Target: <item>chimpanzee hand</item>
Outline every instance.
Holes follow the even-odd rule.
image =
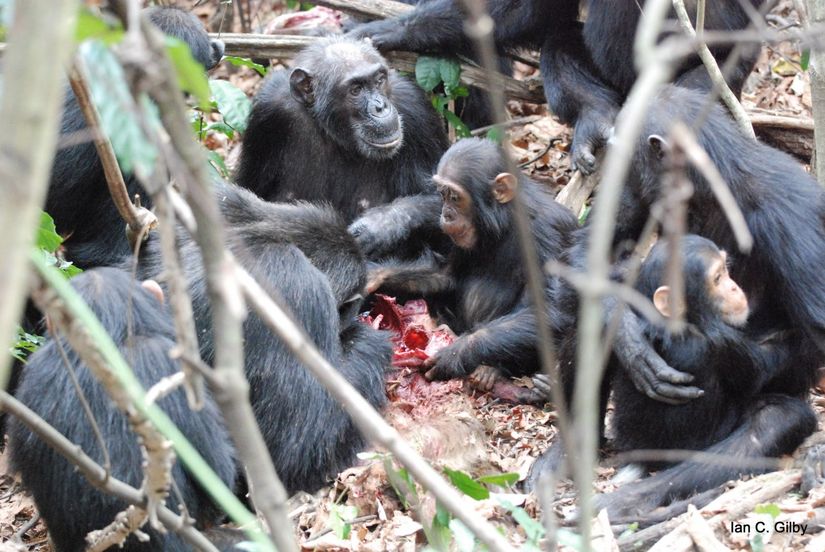
[[[469,381],[478,389],[482,391],[489,392],[493,390],[496,382],[503,378],[501,370],[492,366],[482,364],[475,369],[469,377]]]
[[[478,366],[470,347],[467,347],[469,341],[466,336],[456,340],[455,342],[428,359],[424,363],[424,367],[429,369],[425,372],[424,376],[428,381],[439,380],[444,380],[464,377]]]
[[[596,156],[598,152],[607,142],[611,135],[618,107],[602,107],[598,108],[592,107],[581,112],[575,125],[571,150],[571,158],[573,166],[584,174],[589,175],[595,171],[597,161]]]
[[[366,38],[370,38],[374,47],[381,51],[387,51],[401,49],[401,45],[400,41],[404,35],[400,31],[398,23],[393,20],[377,20],[357,26],[345,36],[358,40]]]
[[[367,211],[359,218],[350,224],[348,228],[349,233],[354,237],[361,250],[368,259],[376,259],[391,254],[398,244],[405,239],[411,217],[402,210],[395,208],[393,203],[387,205],[376,207]]]
[[[541,372],[540,372],[532,376],[531,380],[535,393],[539,395],[544,399],[548,401],[552,399],[552,387],[549,375]]]
[[[699,397],[704,393],[701,389],[687,385],[695,378],[690,374],[678,371],[668,365],[645,339],[637,316],[628,309],[624,309],[621,324],[614,343],[614,352],[638,390],[653,399],[670,404],[682,404]]]

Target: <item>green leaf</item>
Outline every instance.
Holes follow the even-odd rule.
[[[514,472],[507,472],[509,473],[494,474],[478,477],[477,482],[499,486],[503,486],[512,485],[518,482],[519,478],[519,474]]]
[[[486,134],[487,139],[500,144],[503,140],[505,136],[504,130],[499,127],[492,127]]]
[[[454,89],[459,87],[460,83],[461,68],[460,64],[456,59],[450,58],[441,58],[438,62],[440,80],[444,83],[445,87],[453,88]]]
[[[454,519],[450,521],[449,527],[453,535],[457,548],[459,552],[473,552],[476,543],[475,536],[471,530],[458,519]]]
[[[521,526],[530,542],[538,546],[539,540],[545,535],[545,530],[541,523],[532,518],[525,510],[512,504],[507,500],[501,498],[497,498],[498,503],[511,514],[517,523]]]
[[[243,133],[246,129],[249,117],[252,107],[252,103],[245,93],[228,81],[222,80],[210,80],[209,85],[212,95],[225,122],[237,131]]]
[[[441,503],[437,501],[436,506],[436,513],[432,522],[439,525],[443,527],[448,527],[451,519],[451,514]]]
[[[217,132],[226,135],[228,138],[233,139],[235,134],[235,129],[230,126],[224,122],[220,121],[211,123],[207,126],[205,130],[208,131]]]
[[[38,349],[45,342],[45,338],[42,336],[25,332],[19,325],[17,328],[17,338],[10,350],[11,355],[18,360],[22,362],[26,362],[27,357]]]
[[[236,66],[243,66],[251,68],[258,72],[262,76],[266,76],[268,69],[264,66],[260,64],[256,63],[250,59],[237,56],[224,56],[223,60],[228,62]]]
[[[455,486],[466,495],[476,500],[481,500],[489,498],[490,494],[487,488],[473,479],[465,473],[460,471],[444,468],[444,471],[454,486]]]
[[[446,95],[453,99],[461,98],[469,96],[469,89],[464,86],[453,87],[445,84],[445,91]]]
[[[356,517],[358,512],[356,507],[352,506],[347,506],[336,504],[332,506],[329,518],[330,527],[336,536],[340,539],[345,540],[349,538],[352,527],[350,521]]]
[[[778,505],[773,503],[763,504],[757,505],[754,509],[754,513],[759,514],[766,514],[770,515],[774,520],[781,514],[781,510]]]
[[[472,136],[472,134],[469,128],[456,114],[449,110],[445,110],[443,114],[449,123],[455,128],[456,132],[456,136],[460,138],[464,138]]]
[[[584,225],[584,224],[588,217],[590,213],[591,209],[591,205],[587,205],[585,206],[584,206],[579,216],[578,220],[579,226]]]
[[[75,41],[79,43],[89,39],[97,39],[108,45],[114,44],[120,42],[124,34],[122,26],[118,21],[114,20],[111,22],[104,20],[85,9],[81,9],[78,14],[77,24],[75,30]]]
[[[203,65],[194,58],[188,45],[179,39],[165,35],[165,47],[175,69],[179,87],[197,99],[199,107],[203,110],[208,110],[210,105],[210,90]]]
[[[425,91],[430,92],[438,86],[441,82],[440,63],[440,59],[428,56],[420,56],[416,62],[415,73],[417,82]]]
[[[226,167],[224,159],[218,153],[214,151],[208,150],[207,155],[211,167],[217,172],[220,177],[225,178],[229,178],[230,174],[228,168]]]
[[[41,211],[40,223],[37,232],[35,245],[39,248],[52,253],[56,252],[62,243],[64,238],[57,234],[55,223],[52,218],[48,213]]]
[[[154,144],[146,135],[136,117],[137,106],[126,83],[123,70],[114,55],[98,40],[84,42],[79,49],[86,68],[92,99],[100,115],[101,128],[110,140],[123,173],[134,173],[140,176],[147,177],[152,173],[158,154]],[[149,123],[160,126],[156,110],[150,110],[146,112],[150,119]],[[145,107],[149,104],[148,99],[141,104]]]
[[[808,70],[810,63],[810,49],[806,49],[801,52],[800,64],[803,71]]]
[[[752,552],[764,552],[765,544],[761,533],[755,533],[750,541]]]

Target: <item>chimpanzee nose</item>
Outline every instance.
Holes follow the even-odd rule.
[[[389,113],[388,105],[386,101],[382,96],[377,98],[372,98],[369,103],[369,112],[371,116],[376,117],[386,117]]]

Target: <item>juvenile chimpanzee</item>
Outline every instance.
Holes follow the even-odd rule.
[[[429,266],[385,265],[372,275],[372,287],[380,286],[389,292],[402,292],[426,295],[441,294],[439,302],[447,323],[461,336],[451,345],[429,360],[428,379],[444,379],[464,376],[483,365],[481,381],[487,386],[492,385],[494,374],[490,367],[511,375],[531,374],[538,369],[535,321],[525,290],[526,280],[513,218],[511,201],[518,187],[528,210],[539,259],[543,263],[560,256],[577,224],[576,218],[568,209],[557,203],[547,191],[521,174],[515,175],[507,172],[505,152],[493,142],[476,138],[462,140],[453,145],[440,160],[434,179],[442,196],[441,227],[456,245],[445,262],[434,262]]]
[[[62,336],[52,338],[31,356],[15,396],[100,464],[105,458],[90,421],[84,416],[84,408],[60,353],[63,347],[96,422],[109,455],[112,476],[136,487],[140,487],[143,477],[141,450],[125,416],[118,410],[91,371]],[[174,328],[157,284],[141,285],[126,272],[116,268],[100,268],[87,271],[71,280],[72,285],[98,318],[130,365],[141,384],[147,388],[180,370],[177,362],[170,359],[169,352],[175,345]],[[67,460],[30,432],[21,422],[13,418],[9,421],[10,453],[12,467],[21,473],[24,485],[30,490],[58,552],[76,552],[84,549],[87,532],[105,527],[127,506],[125,502],[97,489]],[[237,472],[234,453],[217,407],[208,395],[200,412],[190,411],[183,391],[179,389],[159,401],[161,407],[228,487],[232,488]],[[189,515],[200,525],[210,525],[220,520],[220,512],[180,464],[176,462],[172,475]],[[150,536],[150,542],[142,543],[133,535],[127,539],[124,549],[130,551],[183,551],[192,549],[176,533],[161,534],[147,526],[142,529]],[[175,510],[178,494],[171,492],[167,503]]]
[[[825,357],[815,343],[822,344],[825,333],[825,273],[818,269],[825,261],[825,192],[792,157],[744,136],[725,111],[717,105],[697,131],[699,141],[730,188],[753,237],[753,246],[749,254],[739,254],[732,230],[707,181],[691,166],[687,174],[695,189],[688,203],[688,231],[709,238],[734,257],[732,278],[740,284],[749,298],[753,313],[744,332],[758,340],[770,335],[778,345],[787,344],[788,355],[780,360],[759,392],[797,397],[806,396]],[[660,195],[668,145],[666,137],[677,122],[689,125],[699,119],[706,102],[702,93],[671,85],[664,87],[650,106],[623,193],[621,218],[617,221],[614,246],[638,239],[651,208]],[[703,390],[688,385],[696,376],[673,369],[662,359],[644,336],[643,325],[635,313],[625,308],[612,349],[623,369],[641,391],[656,400],[678,403],[699,397]],[[746,434],[735,432],[716,447],[738,455],[759,456],[763,452]],[[569,253],[569,261],[577,270],[584,270],[588,231],[585,227]],[[544,470],[555,469],[562,454],[556,445],[539,458],[533,468],[532,482]],[[567,314],[576,313],[577,299],[571,287],[562,285],[555,290],[557,302]],[[576,365],[571,354],[561,370],[568,374],[566,390],[572,389]],[[780,426],[783,418],[794,416],[791,408],[783,415],[781,406],[761,413],[773,417],[773,422]],[[654,508],[656,500],[666,500],[660,491],[652,490],[645,504]],[[615,301],[605,302],[610,317],[615,310]],[[757,420],[754,414],[747,412],[743,424]],[[602,395],[602,410],[607,400],[606,386]],[[802,332],[802,338],[790,338],[795,332]]]
[[[705,391],[701,397],[681,405],[668,405],[640,393],[621,366],[609,367],[607,372],[613,374],[613,420],[614,444],[619,451],[646,449],[687,449],[754,457],[776,457],[792,453],[817,427],[816,415],[803,397],[763,392],[765,386],[795,351],[804,346],[802,332],[796,330],[779,342],[770,340],[759,342],[742,330],[749,315],[747,297],[728,272],[726,253],[709,240],[689,234],[681,240],[685,292],[683,304],[677,305],[688,326],[682,333],[671,333],[666,328],[643,322],[643,335],[670,366],[695,376],[694,383]],[[654,496],[653,506],[687,497],[756,471],[752,466],[735,466],[685,461],[640,482],[626,485],[615,492],[598,497],[599,507],[607,507],[614,524],[624,518],[642,522]],[[665,317],[671,316],[670,289],[666,282],[666,273],[672,250],[666,241],[655,246],[643,264],[636,287],[641,294],[652,300],[656,309]],[[728,439],[751,442],[750,450],[730,449]],[[810,361],[806,369],[816,369],[819,364]],[[647,467],[660,468],[662,463],[650,462]],[[659,516],[667,517],[680,512],[672,511]]]
[[[216,187],[219,203],[228,225],[228,244],[234,256],[268,292],[281,294],[286,306],[322,353],[374,407],[380,408],[385,401],[383,373],[390,362],[391,350],[387,336],[355,320],[366,280],[366,270],[363,258],[339,214],[329,207],[306,204],[274,204],[263,201],[252,193],[232,185],[218,183]],[[328,393],[257,316],[251,314],[244,323],[245,358],[246,374],[250,384],[250,400],[278,473],[290,493],[299,490],[313,492],[353,462],[366,442],[349,417]],[[178,234],[183,266],[190,288],[201,353],[205,361],[211,362],[214,356],[209,299],[199,251],[190,237],[181,229]],[[158,240],[152,236],[141,254],[139,272],[143,278],[158,277],[163,271]]]
[[[45,209],[54,219],[58,232],[65,237],[66,257],[82,268],[105,265],[114,265],[131,253],[124,229],[125,225],[110,196],[102,166],[91,137],[87,142],[65,147],[56,152]],[[194,57],[207,69],[214,67],[223,56],[224,46],[220,40],[210,40],[201,23],[195,16],[178,8],[166,7],[152,7],[144,11],[150,20],[165,33],[188,43]],[[71,89],[67,87],[61,130],[61,137],[75,135],[87,128],[84,116]],[[139,192],[145,206],[150,204],[150,200],[133,175],[125,174],[124,178],[130,197]]]
[[[429,178],[447,144],[443,124],[418,86],[389,69],[386,62],[369,43],[337,37],[321,39],[296,56],[293,70],[274,71],[257,94],[244,140],[240,163],[236,177],[238,184],[271,201],[303,200],[331,203],[350,222],[366,209],[404,197],[393,211],[393,236],[427,238],[427,233],[437,234],[437,196]],[[356,224],[353,229],[369,253],[381,247],[383,227]],[[432,207],[419,213],[415,208],[423,202]]]
[[[541,68],[547,100],[552,111],[564,122],[575,126],[571,155],[575,165],[585,173],[595,169],[595,151],[605,143],[614,118],[636,78],[633,50],[634,38],[644,4],[636,0],[489,0],[486,5],[495,24],[494,37],[499,48],[518,47],[541,48]],[[420,4],[416,9],[395,19],[370,22],[352,32],[355,37],[371,37],[375,46],[381,51],[402,50],[472,55],[474,45],[464,32],[464,12],[462,0],[432,0]],[[705,8],[705,29],[736,30],[745,28],[751,22],[744,5],[761,6],[765,0],[717,0]],[[711,90],[712,82],[698,57],[690,57],[677,71],[676,83],[694,89]],[[750,51],[738,62],[727,80],[735,94],[739,93],[758,56],[758,51]],[[712,52],[720,64],[731,52],[728,46],[712,47]],[[578,22],[580,7],[586,7],[587,16],[583,25]],[[692,18],[697,10],[687,8]]]

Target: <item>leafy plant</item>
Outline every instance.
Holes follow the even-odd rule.
[[[226,61],[236,66],[242,66],[251,68],[258,72],[260,76],[265,77],[268,71],[268,68],[260,64],[256,63],[250,59],[237,56],[224,56],[222,61]]]
[[[35,248],[39,250],[48,264],[57,267],[68,279],[83,271],[61,257],[59,250],[64,240],[57,232],[55,224],[51,216],[41,211],[40,223],[36,231]],[[43,344],[44,337],[26,332],[23,328],[18,326],[16,339],[10,350],[12,356],[20,361],[25,362],[26,358]]]
[[[329,518],[330,527],[335,535],[340,539],[345,540],[349,538],[351,531],[351,522],[357,515],[359,510],[354,506],[349,506],[338,504],[333,504]]]
[[[298,0],[286,0],[286,6],[290,9],[296,9],[300,11],[306,11],[313,8],[315,6],[310,2],[302,2]]]
[[[39,348],[44,343],[44,337],[26,332],[19,325],[17,328],[17,336],[16,340],[12,346],[10,351],[13,357],[21,362],[25,362],[28,356]]]
[[[450,102],[469,95],[468,89],[460,84],[461,67],[456,59],[420,56],[417,61],[415,69],[416,81],[425,91],[431,93],[432,103],[437,112],[448,121],[450,125],[454,127],[458,137],[467,137],[471,136],[470,130],[457,114],[449,109]]]

